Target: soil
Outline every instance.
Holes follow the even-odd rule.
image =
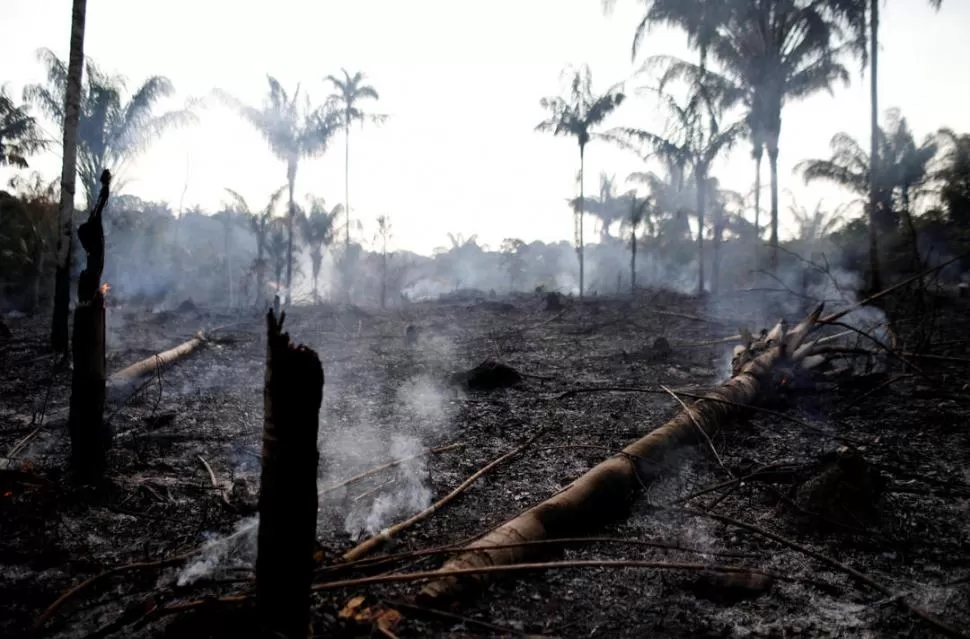
[[[780,574],[787,579],[639,568],[574,568],[511,574],[442,614],[412,603],[421,583],[345,587],[313,595],[314,636],[370,636],[378,626],[339,614],[354,596],[366,596],[356,611],[394,608],[385,636],[732,637],[930,637],[937,632],[887,597],[810,557],[736,527],[656,507],[763,466],[782,463],[795,469],[696,497],[688,505],[762,526],[865,573],[959,630],[970,628],[970,409],[967,399],[970,301],[951,296],[914,323],[903,309],[892,310],[898,337],[922,330],[921,349],[952,360],[917,359],[919,373],[891,359],[882,370],[773,397],[773,406],[812,424],[813,430],[768,414],[752,413],[714,438],[723,468],[704,446],[678,456],[621,521],[591,522],[590,535],[678,545],[682,550],[603,542],[570,545],[551,558],[633,560],[739,565]],[[321,421],[317,583],[371,574],[433,570],[444,558],[422,557],[355,572],[331,567],[355,542],[424,508],[491,461],[543,432],[527,452],[492,470],[452,503],[382,547],[380,553],[398,553],[463,542],[551,495],[604,458],[669,419],[680,406],[665,393],[597,392],[558,397],[567,390],[596,386],[638,386],[695,392],[717,385],[729,375],[732,344],[695,345],[733,334],[743,320],[757,333],[771,313],[751,313],[743,294],[718,303],[652,292],[635,300],[563,300],[563,309],[549,311],[541,294],[496,302],[428,302],[385,313],[326,305],[289,310],[285,324],[293,339],[318,350],[326,373]],[[68,589],[113,567],[182,557],[164,564],[116,572],[78,592],[43,626],[44,637],[158,637],[252,636],[254,613],[252,602],[213,602],[186,610],[165,609],[181,602],[252,592],[265,356],[265,317],[255,312],[216,312],[202,307],[157,314],[123,306],[109,309],[109,373],[209,330],[213,342],[151,379],[134,395],[107,407],[114,438],[103,485],[75,486],[68,467],[67,408],[71,375],[46,358],[48,317],[9,318],[10,339],[0,338],[0,499],[0,637],[27,636],[41,613]],[[846,444],[837,437],[850,438],[866,468],[864,485],[818,495],[837,450]],[[469,391],[448,382],[486,360],[507,365],[521,376],[514,385]],[[865,518],[844,511],[836,522],[801,507],[865,489]],[[465,445],[399,465],[335,491],[332,484],[378,465],[456,441]]]

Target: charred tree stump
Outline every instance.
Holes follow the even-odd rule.
[[[73,340],[73,370],[68,422],[72,448],[72,463],[76,477],[81,481],[97,480],[104,471],[106,451],[110,444],[110,437],[103,419],[106,388],[105,329],[105,302],[100,280],[104,266],[105,248],[102,215],[109,194],[110,174],[106,169],[101,176],[101,189],[98,199],[87,220],[78,227],[78,238],[86,254],[86,267],[80,274],[77,287],[77,306],[74,313]]]
[[[268,636],[307,637],[309,632],[309,607],[318,506],[317,485],[319,412],[323,394],[324,374],[318,355],[308,347],[292,345],[288,333],[282,333],[285,312],[278,316],[272,309],[267,314],[267,360],[264,391],[264,417],[261,484],[258,506],[260,518],[256,567],[257,602],[263,632]]]

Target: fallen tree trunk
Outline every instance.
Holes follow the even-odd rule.
[[[267,314],[267,354],[264,393],[264,416],[261,483],[258,509],[260,518],[257,542],[256,579],[257,604],[264,636],[308,637],[310,625],[309,610],[318,505],[317,482],[319,413],[323,394],[324,374],[320,360],[314,351],[302,345],[296,347],[282,330],[285,312],[277,318],[271,309]]]
[[[575,535],[625,513],[638,492],[658,475],[670,454],[691,445],[707,441],[743,411],[743,405],[756,403],[761,395],[772,385],[779,370],[787,374],[796,363],[789,355],[797,350],[816,323],[822,310],[821,305],[804,321],[787,333],[781,323],[760,341],[750,346],[751,359],[739,365],[732,379],[695,402],[661,427],[628,446],[620,453],[600,463],[560,492],[496,528],[467,546],[467,551],[446,562],[439,570],[440,578],[427,584],[421,591],[421,598],[434,602],[455,597],[469,586],[483,586],[488,574],[452,576],[448,572],[521,563],[533,558],[538,551],[538,546],[508,546],[524,542]]]
[[[130,393],[142,383],[146,378],[167,367],[179,359],[192,353],[208,342],[206,336],[200,331],[191,339],[169,350],[153,355],[112,374],[108,379],[108,393],[114,399]]]
[[[101,288],[100,279],[103,273],[105,245],[101,215],[109,194],[110,174],[106,169],[101,176],[101,188],[99,196],[86,221],[77,230],[79,240],[86,253],[86,266],[79,276],[77,287],[77,305],[75,309],[72,341],[73,365],[68,425],[71,440],[72,464],[76,479],[81,482],[96,481],[104,471],[106,450],[110,444],[110,436],[103,417],[106,391],[105,318],[104,292]]]

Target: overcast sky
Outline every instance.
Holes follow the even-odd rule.
[[[269,72],[291,89],[298,83],[319,103],[330,93],[322,78],[343,68],[364,71],[382,96],[373,108],[390,116],[384,125],[351,132],[350,198],[354,214],[366,223],[365,239],[371,238],[377,215],[391,215],[395,246],[425,252],[447,243],[446,233],[478,234],[480,241],[496,248],[505,237],[549,240],[572,239],[572,218],[566,200],[575,195],[578,154],[574,141],[532,131],[543,116],[538,99],[560,92],[560,73],[565,64],[589,63],[597,91],[629,78],[636,68],[630,59],[630,42],[641,10],[636,0],[619,0],[612,15],[604,17],[599,0],[494,0],[485,3],[462,0],[275,0],[272,4],[232,0],[171,0],[161,3],[126,0],[89,0],[85,52],[106,70],[127,76],[131,87],[154,73],[169,76],[179,93],[168,109],[219,87],[252,104],[260,104]],[[970,2],[947,0],[938,15],[925,0],[892,0],[885,9],[882,33],[881,105],[900,107],[919,138],[943,126],[970,131],[970,38]],[[285,181],[285,167],[273,157],[258,134],[217,101],[209,100],[198,125],[165,135],[129,171],[128,193],[177,204],[185,190],[185,206],[221,207],[225,186],[241,192],[255,208]],[[799,204],[811,210],[821,198],[829,208],[849,197],[829,188],[804,187],[791,168],[805,157],[826,157],[830,136],[843,129],[865,141],[868,134],[868,84],[852,61],[853,85],[788,106],[783,113],[780,167],[782,193],[790,188]],[[47,46],[66,59],[70,32],[71,0],[1,0],[0,79],[18,97],[24,85],[44,78],[35,50]],[[343,140],[341,136],[324,157],[302,163],[296,182],[300,198],[311,192],[333,204],[343,201]],[[595,191],[602,170],[620,178],[641,167],[636,157],[596,142],[587,151],[587,191]],[[724,187],[750,192],[754,173],[749,147],[745,143],[715,169]],[[694,58],[680,32],[657,30],[645,42],[644,55],[668,54]],[[658,126],[650,102],[631,100],[608,124]],[[51,177],[60,173],[58,152],[34,160],[33,166]]]

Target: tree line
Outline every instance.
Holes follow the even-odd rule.
[[[726,243],[743,243],[760,257],[752,266],[776,271],[785,258],[778,234],[780,178],[777,163],[784,106],[849,81],[849,64],[854,60],[870,70],[873,115],[868,145],[843,132],[832,139],[832,156],[803,161],[795,170],[806,182],[826,180],[851,190],[863,203],[864,222],[851,222],[835,233],[832,212],[801,213],[801,230],[824,228],[844,249],[846,264],[866,271],[870,287],[879,285],[884,270],[911,268],[928,259],[929,244],[962,242],[970,217],[970,137],[947,129],[917,141],[902,114],[893,108],[878,121],[878,3],[874,0],[649,0],[633,31],[631,56],[667,119],[663,130],[605,125],[626,100],[627,89],[619,85],[595,92],[589,68],[567,69],[567,91],[539,101],[547,116],[535,128],[575,139],[579,152],[579,195],[567,200],[575,215],[574,249],[578,260],[578,293],[587,291],[587,244],[583,220],[590,214],[599,222],[598,291],[619,247],[629,251],[628,285],[637,281],[636,249],[667,264],[694,268],[697,291],[718,290],[725,268]],[[82,54],[84,0],[75,0],[71,58],[65,62],[48,50],[39,52],[47,80],[26,87],[21,105],[6,90],[0,91],[0,163],[21,170],[0,203],[0,262],[5,280],[18,282],[22,293],[37,303],[52,264],[71,264],[73,205],[65,212],[65,199],[76,174],[87,206],[95,201],[101,170],[110,169],[116,194],[124,185],[124,169],[166,131],[195,122],[198,103],[160,114],[157,103],[175,91],[165,76],[152,76],[129,92],[125,78],[106,72]],[[380,95],[362,73],[343,71],[322,79],[332,92],[317,105],[299,85],[290,91],[269,75],[264,103],[252,106],[217,88],[214,95],[260,132],[285,171],[285,183],[261,203],[248,203],[227,184],[225,207],[213,218],[223,224],[230,302],[249,272],[260,295],[276,290],[291,302],[295,270],[294,255],[303,245],[308,249],[314,300],[319,298],[319,280],[325,254],[332,254],[342,293],[347,296],[368,252],[350,236],[363,228],[349,207],[349,146],[352,126],[386,118],[367,109]],[[294,195],[300,160],[325,153],[342,133],[345,156],[344,202],[330,207],[318,196],[299,204]],[[60,184],[48,184],[26,173],[30,157],[52,146],[34,115],[36,110],[66,133],[76,132],[76,168],[68,171],[69,147]],[[626,177],[624,188],[614,176],[603,176],[596,196],[584,192],[586,148],[593,142],[617,145],[642,159],[645,168]],[[712,171],[716,160],[741,143],[750,146],[754,172],[750,196],[724,189]],[[643,41],[656,24],[681,29],[698,55],[696,62],[663,55],[639,59]],[[241,228],[252,238],[256,254],[235,267],[227,263],[235,254],[228,245]],[[470,253],[461,241],[431,260],[459,266]],[[378,220],[380,264],[387,273],[389,217]],[[136,228],[122,198],[110,205],[114,215]],[[768,206],[762,204],[762,163],[768,155]],[[512,249],[493,252],[505,264],[520,264]],[[417,271],[460,288],[460,277]],[[531,279],[561,285],[563,267],[554,279],[546,272]],[[803,222],[814,215],[826,218],[826,224]],[[381,299],[387,301],[390,286],[383,281]],[[526,245],[510,237],[502,247]],[[173,264],[185,263],[172,248]],[[57,284],[55,302],[66,293]],[[60,209],[54,203],[60,185]]]

